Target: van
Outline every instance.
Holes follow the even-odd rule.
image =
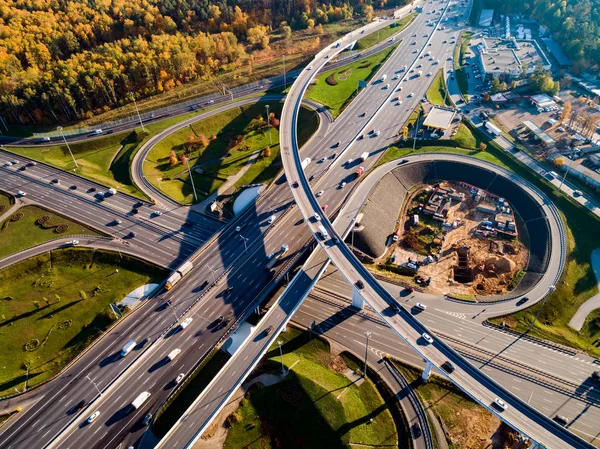
[[[124,346],[122,349],[121,354],[120,352],[121,357],[125,357],[127,354],[131,352],[136,345],[136,342],[133,340],[129,340]]]
[[[178,348],[173,350],[167,355],[167,358],[169,362],[174,360],[178,355],[181,351],[182,350]]]

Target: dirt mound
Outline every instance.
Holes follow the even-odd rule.
[[[484,261],[485,271],[492,271],[498,274],[510,273],[514,271],[516,267],[515,262],[505,257],[490,257]]]

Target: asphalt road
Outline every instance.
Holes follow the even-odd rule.
[[[389,326],[419,354],[435,367],[439,367],[447,360],[451,360],[456,367],[454,373],[445,375],[477,402],[485,406],[510,426],[533,439],[550,447],[590,447],[587,443],[572,434],[525,403],[517,399],[479,370],[475,368],[439,339],[433,338],[430,344],[422,335],[428,331],[421,323],[403,308],[396,314],[391,311],[388,304],[395,301],[356,258],[346,246],[335,239],[335,231],[327,220],[320,221],[316,220],[308,225],[320,241],[321,246],[349,283],[359,285],[360,294],[377,312]],[[317,55],[312,66],[302,72],[290,90],[282,115],[282,156],[287,176],[297,204],[308,223],[312,216],[320,212],[321,208],[302,170],[296,138],[297,115],[299,103],[316,71],[320,69],[331,55],[331,49],[325,49]],[[367,117],[363,130],[376,120],[377,112],[386,108],[382,106],[376,113]],[[503,410],[493,406],[495,398],[500,398],[507,403]],[[323,226],[331,237],[323,234]],[[388,134],[384,128],[382,135]],[[387,96],[392,99],[393,93]]]

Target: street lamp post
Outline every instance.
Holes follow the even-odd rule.
[[[78,165],[76,161],[68,143],[63,132],[63,128],[62,126],[58,126],[57,129],[60,133],[71,156],[76,168],[78,168]]]
[[[136,101],[135,102],[134,92],[130,91],[129,94],[133,101],[141,127],[143,132],[145,132],[145,129],[142,121],[141,116],[138,109]]]
[[[265,105],[267,113],[267,122],[269,138],[270,145],[272,145],[272,140],[270,130],[270,121],[269,110],[270,106],[269,105]]]
[[[216,278],[215,275],[216,269],[214,269],[208,264],[205,265],[208,267],[212,274],[213,278],[213,284],[217,283],[216,282]]]
[[[92,384],[96,389],[98,392],[101,397],[102,395],[102,393],[98,387],[95,382],[90,379],[89,375],[86,375],[86,377]]]
[[[196,201],[198,200],[194,182],[193,178],[189,164],[189,158],[187,157],[185,157],[185,161],[187,166],[189,176],[192,186],[195,202]]]
[[[283,360],[282,348],[283,342],[279,340],[277,343],[280,351],[281,367],[282,372],[282,376],[285,376],[286,374],[285,366]]]
[[[364,372],[364,376],[366,379],[367,375],[367,369],[368,351],[369,339],[371,335],[371,332],[369,331],[364,332],[364,333],[366,337],[365,355]]]
[[[574,155],[573,159],[571,159],[567,169],[559,185],[556,190],[558,192],[559,192],[562,186],[565,181],[567,176],[576,157]],[[575,150],[575,155],[579,154],[579,150]]]
[[[240,234],[237,235],[244,241],[245,252],[247,252],[247,243],[249,239],[244,237]]]
[[[285,56],[285,52],[283,55],[283,66],[284,74],[283,72],[284,82],[284,94],[287,88],[286,73]]]
[[[414,152],[416,147],[416,143],[418,130],[419,118],[419,114],[415,123],[415,129],[413,141],[413,146],[412,151]]]

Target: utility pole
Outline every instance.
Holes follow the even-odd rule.
[[[102,395],[102,393],[98,387],[95,382],[94,382],[90,379],[89,375],[86,375],[86,377],[92,384],[96,389],[98,392],[101,397]]]
[[[213,278],[213,284],[217,283],[216,282],[216,279],[215,274],[216,270],[212,268],[209,264],[206,264],[207,268],[208,267],[212,274]]]
[[[60,133],[63,138],[64,143],[65,143],[70,154],[74,163],[76,168],[78,168],[78,165],[76,161],[68,143],[63,132],[63,128],[62,126],[58,126],[57,129]]]
[[[144,132],[146,131],[143,124],[136,101],[135,102],[134,92],[130,91],[129,94],[129,95],[132,99],[134,103],[134,104],[137,114],[143,133]]]
[[[195,202],[196,201],[198,200],[196,191],[193,178],[189,164],[189,159],[186,155],[185,160],[187,167],[190,180],[192,185]]]
[[[367,375],[367,369],[368,351],[369,339],[371,335],[371,332],[369,331],[364,332],[364,333],[366,337],[365,355],[364,372],[364,376],[366,379]]]
[[[418,126],[420,115],[420,111],[415,122],[415,129],[413,141],[413,146],[412,150],[413,152],[415,151],[417,136]]]
[[[272,144],[272,140],[270,130],[270,121],[269,110],[270,106],[268,104],[266,105],[265,105],[267,113],[267,124],[268,128],[269,142],[271,146]]]
[[[545,296],[543,301],[536,315],[529,328],[527,332],[531,331],[541,312],[551,292],[555,291],[555,286],[551,285],[549,288],[548,294]]]
[[[283,66],[284,74],[283,72],[284,82],[284,94],[287,89],[286,74],[285,56],[285,52],[283,55]]]
[[[282,376],[284,376],[286,375],[285,366],[283,360],[282,348],[283,342],[279,340],[277,342],[280,352],[280,353]]]
[[[576,157],[575,155],[578,155],[580,150],[576,150],[575,154],[573,157],[573,159],[571,159],[567,169],[559,185],[556,190],[556,192],[559,192],[565,181],[567,176]]]
[[[240,234],[237,235],[244,241],[245,252],[247,252],[247,243],[249,239],[244,237]]]

